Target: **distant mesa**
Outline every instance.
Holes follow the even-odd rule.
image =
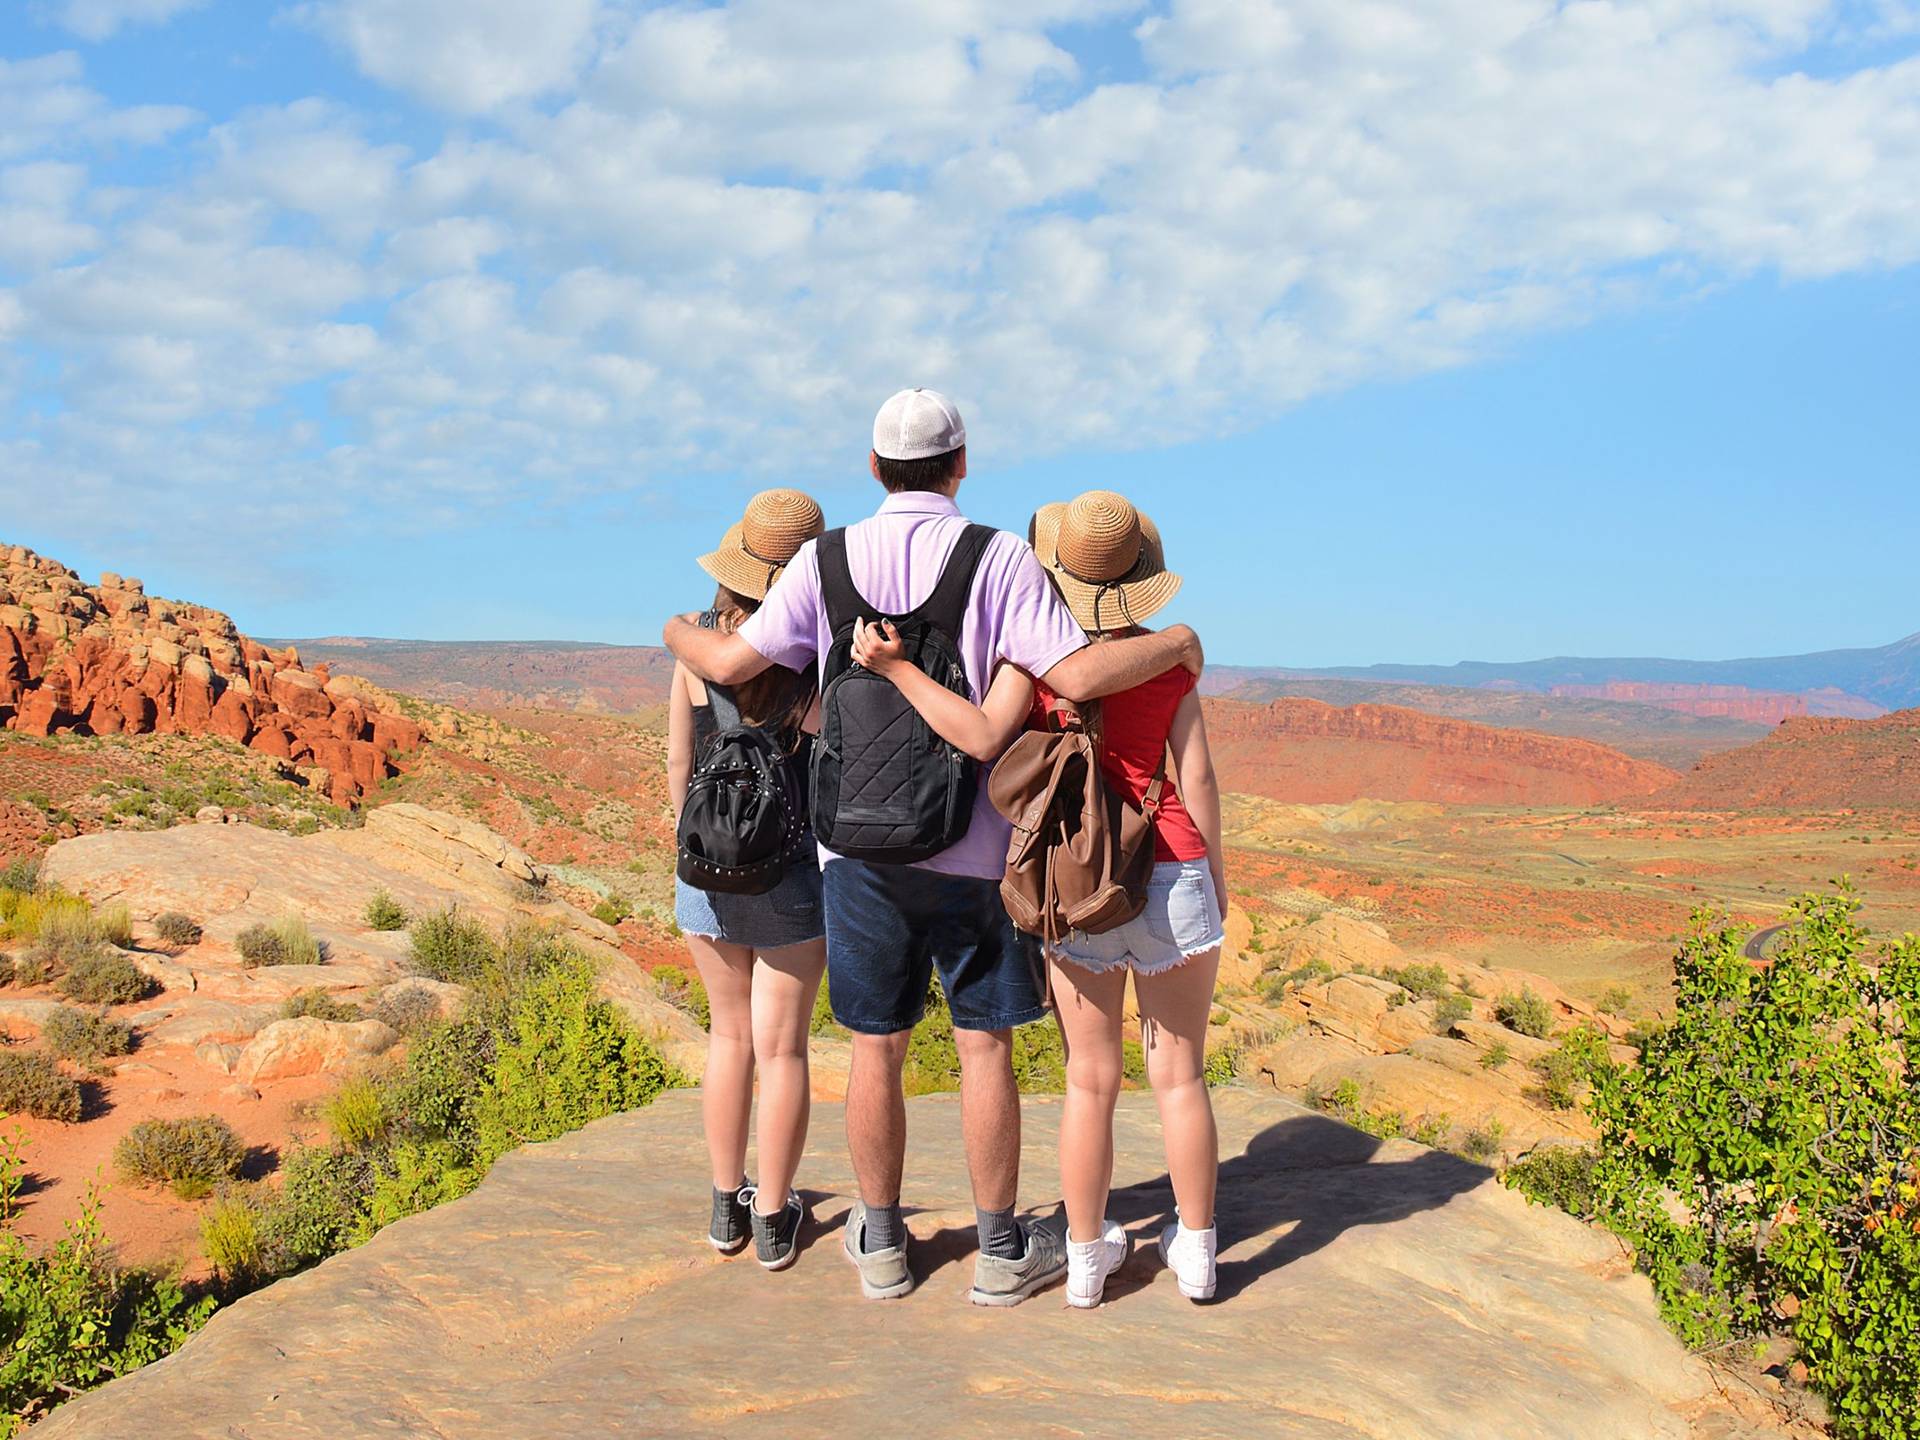
[[[362,679],[332,673],[325,663],[307,669],[296,649],[273,649],[240,634],[229,616],[207,607],[148,596],[141,581],[106,572],[97,586],[87,586],[69,569],[24,547],[0,546],[0,725],[30,735],[204,734],[224,737],[289,763],[337,804],[350,805],[394,771],[393,758],[422,744],[421,727],[396,712],[389,697]]]
[[[1737,685],[1611,681],[1598,685],[1555,684],[1547,692],[1554,697],[1607,700],[1647,705],[1702,717],[1728,718],[1773,725],[1785,719],[1811,715],[1830,715],[1866,719],[1886,713],[1884,706],[1828,688],[1796,693],[1756,690]]]
[[[476,710],[547,708],[593,713],[631,714],[665,702],[673,673],[673,658],[662,648],[555,641],[437,641],[335,636],[272,642],[292,646],[308,661],[346,665],[384,687],[419,698]]]
[[[1392,706],[1363,704],[1339,708],[1311,699],[1287,698],[1260,706],[1215,699],[1207,702],[1208,729],[1224,789],[1300,804],[1343,804],[1361,798],[1471,805],[1589,805],[1641,797],[1673,784],[1679,778],[1673,770],[1590,741],[1482,725]]]
[[[1788,719],[1761,742],[1705,759],[1676,784],[1650,798],[1648,804],[1683,810],[1791,809],[1796,810],[1913,809],[1920,806],[1920,707],[1866,720],[1813,716]]]

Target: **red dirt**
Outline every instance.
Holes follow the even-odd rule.
[[[1312,700],[1289,698],[1261,706],[1222,700],[1206,701],[1210,739],[1225,789],[1296,803],[1329,804],[1364,798],[1470,805],[1590,805],[1645,795],[1673,782],[1675,772],[1594,743],[1437,717],[1397,707],[1362,704],[1340,709]]]
[[[1920,809],[1920,707],[1868,720],[1808,717],[1784,721],[1773,734],[1753,745],[1707,758],[1676,784],[1651,797],[1648,804],[1671,810],[1767,810]]]

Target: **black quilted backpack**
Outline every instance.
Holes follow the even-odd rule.
[[[677,876],[702,891],[755,895],[773,890],[792,863],[815,863],[806,840],[807,810],[793,742],[806,740],[784,727],[771,729],[744,723],[732,694],[724,685],[707,685],[708,704],[694,708],[695,766],[677,829]]]
[[[867,603],[855,588],[848,565],[845,530],[828,531],[816,542],[822,590],[833,638],[822,669],[821,725],[812,763],[811,796],[813,822],[820,844],[839,855],[878,863],[909,864],[935,856],[966,835],[978,785],[975,761],[936,735],[890,681],[853,663],[851,651],[856,620],[887,618],[897,627],[910,661],[940,684],[966,697],[972,694],[960,655],[959,638],[975,573],[995,531],[971,524],[957,543],[931,596],[913,611],[890,616]]]

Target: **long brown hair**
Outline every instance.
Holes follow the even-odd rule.
[[[776,664],[746,682],[729,688],[745,722],[771,729],[799,726],[810,710],[816,687],[816,667],[811,664],[801,673]],[[720,630],[730,634],[760,607],[760,601],[741,595],[723,584],[718,586],[712,607]]]

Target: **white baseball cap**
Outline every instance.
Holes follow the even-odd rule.
[[[944,395],[930,389],[914,388],[901,390],[888,399],[879,410],[874,423],[873,450],[879,457],[895,460],[915,460],[941,455],[961,448],[966,442],[965,428],[957,409]]]

